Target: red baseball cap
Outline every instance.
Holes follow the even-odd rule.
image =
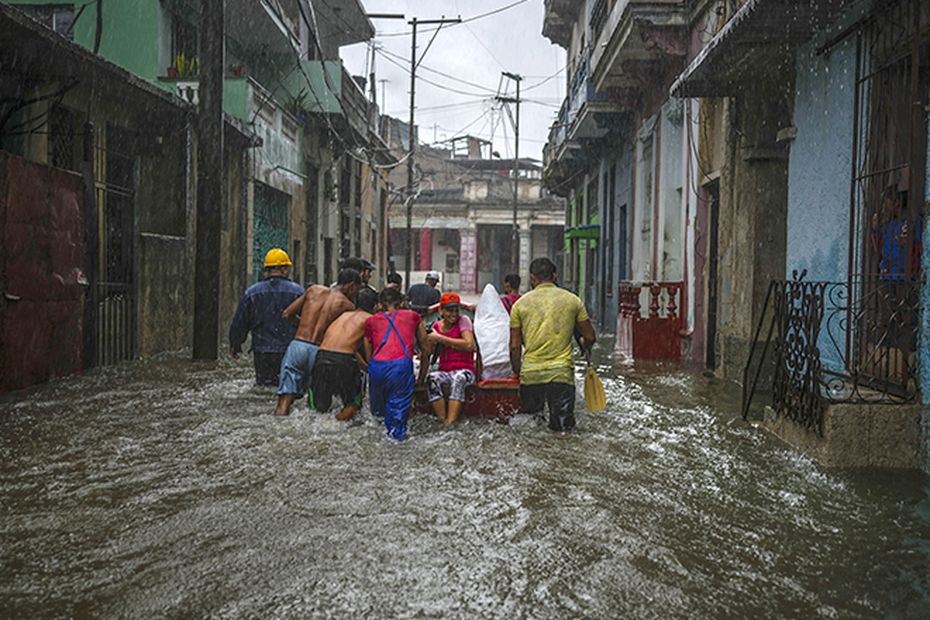
[[[452,292],[447,292],[442,294],[440,303],[440,307],[444,307],[452,305],[456,305],[457,306],[461,304],[461,300],[459,294]]]

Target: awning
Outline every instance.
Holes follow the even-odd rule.
[[[749,0],[724,26],[694,59],[671,87],[671,96],[686,97],[707,97],[731,95],[742,85],[764,76],[771,76],[783,63],[791,61],[790,52],[816,33],[825,29],[834,21],[847,3],[843,0]]]
[[[599,239],[600,235],[600,225],[584,225],[567,229],[566,228],[565,239]]]

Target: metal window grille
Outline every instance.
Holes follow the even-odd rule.
[[[76,121],[74,113],[66,108],[59,106],[54,106],[49,114],[48,129],[48,161],[52,166],[69,170],[76,170],[75,159],[75,127]]]
[[[899,311],[900,302],[906,299],[919,275],[922,248],[924,177],[927,136],[923,107],[927,101],[927,53],[921,39],[921,23],[927,23],[928,6],[918,0],[898,0],[872,15],[858,32],[855,88],[849,257],[849,273],[863,276],[849,279],[850,313],[845,338],[847,356],[860,372],[882,385],[894,377],[909,378],[917,341],[911,338],[881,339],[879,327],[894,319],[902,333],[912,333],[918,319],[916,311]]]

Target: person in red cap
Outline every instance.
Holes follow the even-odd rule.
[[[440,302],[440,312],[442,319],[434,323],[428,338],[435,351],[439,347],[439,369],[429,373],[427,384],[429,399],[438,418],[448,425],[456,422],[464,406],[466,386],[474,384],[477,377],[474,330],[470,318],[461,315],[461,300],[459,294],[448,292],[442,294]],[[444,386],[449,386],[450,393],[447,401],[444,394]]]

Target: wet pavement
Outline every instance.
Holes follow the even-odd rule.
[[[589,617],[930,617],[930,484],[923,474],[826,471],[738,418],[737,388],[675,367],[601,367],[610,406],[604,414],[579,413],[579,432],[559,437],[529,419],[508,426],[474,419],[446,431],[425,416],[413,420],[411,440],[400,444],[388,439],[366,410],[360,423],[346,425],[307,411],[304,402],[286,419],[271,418],[274,395],[252,387],[249,363],[197,364],[169,355],[65,380],[0,403],[0,615],[7,617],[107,616],[318,617],[469,617],[544,618]]]

